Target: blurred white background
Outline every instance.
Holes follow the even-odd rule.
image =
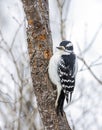
[[[68,104],[68,106],[65,102],[65,111],[69,122],[73,130],[102,130],[102,104],[101,100],[102,96],[102,52],[102,45],[101,41],[102,37],[102,0],[49,0],[50,18],[50,24],[52,33],[53,45],[53,52],[57,51],[56,50],[56,46],[64,39],[72,41],[76,54],[84,59],[89,68],[91,68],[92,73],[90,73],[90,69],[87,69],[86,65],[80,60],[78,60],[79,68],[76,81],[76,85],[75,90],[73,94],[72,103]],[[14,0],[16,1],[9,0],[3,1],[5,0],[0,0],[0,129],[7,130],[12,128],[12,123],[14,123],[14,129],[19,125],[17,120],[19,119],[20,107],[19,102],[21,97],[23,96],[23,106],[27,104],[24,103],[31,100],[36,108],[36,102],[35,97],[33,91],[30,73],[29,62],[29,58],[27,48],[25,23],[26,23],[25,15],[24,13],[22,4],[20,0]],[[24,114],[28,110],[23,110],[22,115],[21,122],[24,130],[28,130],[29,124],[27,124],[29,118],[25,119]],[[39,126],[38,121],[39,123],[39,115],[36,115],[36,119],[35,122],[36,126]],[[20,87],[23,87],[22,91],[20,92]],[[93,72],[95,76],[92,75]]]
[[[102,44],[102,1],[100,0],[61,0],[63,1],[59,0],[53,1],[55,0],[49,0],[50,16],[50,22],[52,34],[53,42],[53,52],[57,51],[56,50],[56,46],[64,39],[71,40],[74,46],[75,51],[78,56],[83,58],[89,67],[95,75],[101,82],[101,83],[97,80],[95,78],[86,67],[84,63],[82,61],[78,60],[79,67],[79,71],[77,75],[75,91],[74,90],[73,96],[72,103],[68,105],[65,104],[65,110],[69,121],[73,129],[74,130],[101,130],[102,128],[102,102],[100,101],[102,97]]]

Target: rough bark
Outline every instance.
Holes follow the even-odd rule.
[[[71,130],[68,124],[65,114],[64,115],[63,117],[59,116],[56,115],[55,108],[54,104],[55,104],[56,93],[54,93],[54,88],[50,81],[48,77],[48,73],[47,69],[49,60],[52,54],[52,49],[51,51],[52,45],[51,34],[49,24],[49,18],[48,1],[46,0],[22,0],[23,2],[24,7],[28,22],[27,34],[28,46],[30,58],[31,72],[34,90],[35,94],[37,98],[38,107],[41,117],[44,126],[44,130]]]

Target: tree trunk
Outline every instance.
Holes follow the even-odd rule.
[[[51,34],[49,24],[49,18],[48,1],[46,0],[22,0],[23,2],[24,7],[28,22],[27,34],[28,38],[27,37],[28,42],[28,46],[30,58],[31,72],[34,90],[35,94],[37,98],[38,107],[41,117],[44,126],[44,130],[71,130],[68,124],[65,114],[64,115],[63,117],[59,116],[57,116],[55,110],[55,105],[54,107],[56,97],[56,93],[54,93],[54,88],[51,83],[48,77],[48,71],[47,73],[48,63],[52,53],[52,49],[51,51],[52,45]]]

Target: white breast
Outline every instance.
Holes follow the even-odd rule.
[[[49,66],[48,70],[49,76],[53,84],[58,85],[60,83],[60,79],[58,75],[58,69],[57,71],[58,67],[58,66],[60,59],[61,56],[57,51],[51,58],[49,62]]]

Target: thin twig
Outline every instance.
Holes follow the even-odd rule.
[[[88,66],[91,68],[98,66],[102,66],[102,63],[99,63],[90,65]],[[89,69],[86,68],[82,68],[77,72],[81,72]]]
[[[12,49],[16,39],[18,33],[24,23],[26,19],[26,16],[20,24],[17,19],[14,17],[13,18],[19,25],[19,26],[15,32],[13,39],[11,43],[11,48],[9,49]]]
[[[102,24],[101,24],[95,33],[91,41],[88,45],[81,53],[85,53],[90,49],[97,37],[102,27]]]
[[[77,56],[79,60],[81,60],[87,68],[94,78],[102,85],[102,81],[94,74],[92,70],[86,62],[85,59],[84,59],[81,57]]]

